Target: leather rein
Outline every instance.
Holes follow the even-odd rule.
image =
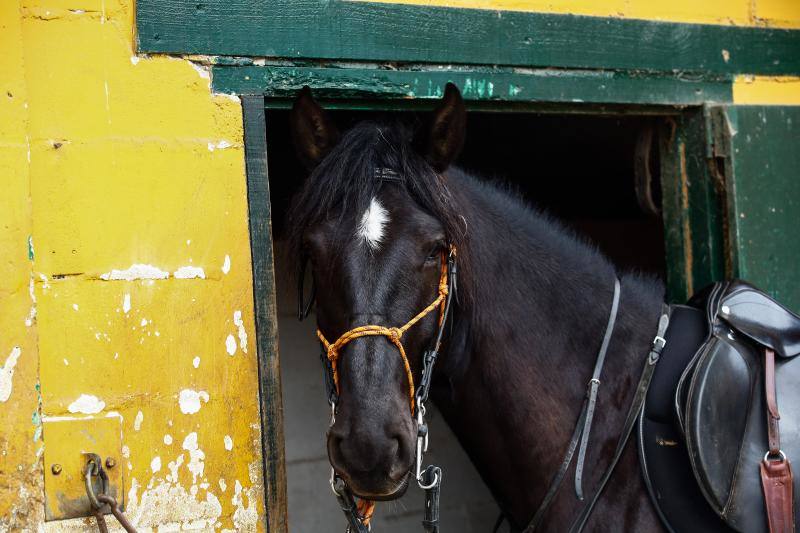
[[[448,250],[441,252],[441,268],[437,296],[430,304],[402,326],[392,327],[370,324],[357,327],[346,332],[333,342],[329,342],[320,329],[316,331],[321,347],[321,360],[323,365],[327,399],[331,407],[331,417],[330,426],[334,423],[339,394],[338,360],[345,345],[359,338],[371,336],[384,336],[398,351],[408,379],[410,409],[417,422],[417,437],[415,463],[415,476],[418,486],[425,491],[425,509],[422,524],[427,533],[439,533],[439,500],[442,472],[440,467],[432,465],[423,468],[423,454],[427,451],[429,436],[425,418],[426,410],[425,406],[429,395],[434,366],[437,359],[453,296],[457,288],[456,248],[451,244]],[[413,374],[401,339],[405,332],[438,307],[439,312],[438,329],[430,348],[424,352],[421,378],[415,389]],[[370,531],[370,521],[374,512],[375,502],[356,498],[345,482],[332,467],[330,485],[347,520],[347,532],[364,533]],[[310,312],[315,296],[315,288],[312,284],[310,299],[304,303],[304,291],[303,287],[306,263],[303,259],[300,267],[298,283],[298,319],[303,320]],[[388,169],[376,169],[376,178],[383,181],[401,181],[396,173]]]
[[[578,501],[585,501],[582,486],[583,473],[591,426],[595,411],[598,392],[601,382],[600,377],[615,324],[618,311],[620,294],[620,280],[615,277],[613,299],[603,340],[597,356],[592,376],[587,385],[586,396],[563,460],[552,479],[544,498],[531,520],[523,531],[527,533],[533,533],[541,526],[548,510],[559,490],[577,449],[578,457],[575,472],[575,493]],[[604,472],[596,489],[570,527],[569,533],[578,533],[582,531],[621,458],[644,403],[657,363],[666,344],[665,334],[669,324],[670,309],[667,305],[663,305],[657,328],[657,333],[652,342],[637,385],[610,463]],[[499,528],[504,515],[502,514],[495,527],[495,532]]]

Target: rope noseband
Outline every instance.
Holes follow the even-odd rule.
[[[415,391],[413,375],[404,347],[401,340],[404,333],[439,306],[439,326],[441,327],[444,319],[446,299],[449,293],[448,282],[448,256],[442,251],[441,262],[441,271],[437,297],[425,308],[401,327],[389,327],[378,325],[367,325],[356,327],[342,334],[335,342],[331,343],[327,340],[321,330],[317,329],[316,333],[326,352],[327,358],[331,365],[333,380],[337,394],[339,393],[339,379],[337,365],[343,347],[355,339],[370,336],[385,336],[397,349],[403,363],[409,385],[409,399],[412,415],[415,409]],[[450,251],[451,257],[455,257],[455,247],[451,246]],[[434,348],[438,350],[438,345]]]

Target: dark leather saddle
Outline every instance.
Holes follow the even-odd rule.
[[[794,489],[789,459],[800,457],[800,356],[800,318],[751,285],[737,280],[713,284],[684,306],[672,306],[665,350],[659,360],[638,425],[639,452],[646,485],[665,526],[672,531],[793,532],[799,491]]]

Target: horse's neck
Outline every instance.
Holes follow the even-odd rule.
[[[445,368],[451,386],[446,393],[435,396],[448,421],[500,503],[518,522],[528,520],[539,504],[563,456],[577,418],[607,322],[613,294],[614,272],[609,263],[587,249],[586,256],[564,249],[563,235],[525,234],[548,231],[547,224],[535,223],[516,228],[518,235],[509,235],[509,224],[480,224],[471,239],[481,239],[483,247],[500,246],[511,238],[516,246],[516,254],[478,248],[480,255],[472,265],[473,288],[472,305],[481,305],[480,309],[459,308]],[[602,470],[592,466],[607,464],[600,451],[613,449],[650,341],[653,337],[660,308],[660,297],[652,285],[633,278],[624,278],[618,316],[601,379],[597,421],[590,440],[586,486],[589,492]],[[541,249],[547,242],[562,249]],[[481,272],[495,275],[480,280]]]

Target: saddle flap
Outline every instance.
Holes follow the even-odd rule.
[[[693,374],[688,393],[686,409],[686,442],[693,469],[703,493],[720,516],[726,516],[730,500],[735,488],[736,474],[749,418],[757,371],[748,359],[749,347],[738,343],[730,330],[718,331],[706,345]]]
[[[793,357],[800,354],[800,318],[767,295],[745,282],[735,281],[730,284],[720,303],[719,316],[735,329],[758,343],[770,348],[783,357]]]

